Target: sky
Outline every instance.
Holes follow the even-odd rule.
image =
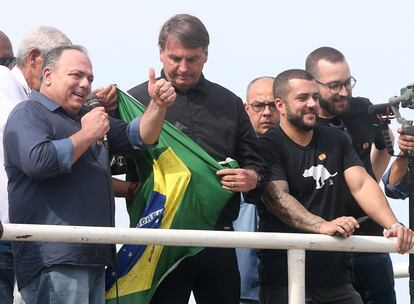
[[[400,88],[414,82],[413,64],[414,44],[412,39],[414,32],[413,20],[414,2],[398,0],[391,1],[381,0],[349,1],[325,0],[254,1],[212,0],[203,2],[194,0],[178,1],[165,0],[153,1],[88,1],[84,0],[60,1],[43,0],[33,1],[14,0],[3,4],[0,22],[0,29],[9,36],[16,52],[21,41],[28,32],[40,25],[54,26],[64,32],[74,43],[83,45],[88,49],[94,68],[94,86],[98,87],[113,83],[126,90],[148,79],[148,68],[153,67],[159,72],[161,66],[157,44],[158,33],[163,23],[176,13],[190,13],[200,18],[206,26],[210,35],[209,57],[204,69],[204,75],[211,81],[221,84],[244,99],[247,84],[254,78],[265,75],[274,76],[287,69],[304,67],[305,58],[314,49],[321,46],[332,46],[343,52],[350,66],[352,75],[358,80],[352,95],[367,97],[374,103],[386,103],[391,96],[398,95]],[[389,201],[399,220],[408,224],[408,201]],[[396,291],[399,303],[408,303],[408,279],[396,279]],[[121,202],[117,215],[118,225],[127,226],[128,220]],[[405,109],[402,113],[405,118],[414,119],[414,111]],[[396,262],[408,261],[408,256],[391,255]],[[395,131],[399,124],[394,120],[390,126]]]

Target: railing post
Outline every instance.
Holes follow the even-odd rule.
[[[305,250],[301,249],[288,249],[288,288],[289,304],[305,304]]]

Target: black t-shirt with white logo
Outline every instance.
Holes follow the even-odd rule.
[[[343,194],[346,187],[343,172],[352,166],[363,165],[353,149],[349,139],[344,132],[333,128],[318,126],[314,129],[313,138],[308,146],[301,146],[292,141],[283,131],[280,126],[275,126],[258,139],[263,152],[263,156],[269,165],[271,173],[270,180],[286,180],[289,186],[289,193],[294,197],[307,209],[312,213],[320,216],[329,221],[346,214]],[[345,282],[345,277],[341,270],[343,253],[333,252],[306,251],[306,286],[323,286]],[[261,284],[282,286],[287,285],[286,250],[260,250],[259,255],[261,260],[260,271]],[[276,232],[303,232],[285,224],[276,216],[269,213],[261,202],[258,206],[260,220],[259,231]]]

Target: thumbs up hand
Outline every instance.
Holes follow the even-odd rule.
[[[171,83],[162,78],[157,80],[155,78],[155,72],[153,68],[150,68],[149,73],[148,92],[153,101],[157,106],[162,107],[167,107],[171,106],[174,102],[176,98],[176,93],[174,88]]]

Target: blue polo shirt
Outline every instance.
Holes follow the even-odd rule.
[[[409,170],[407,172],[397,184],[393,186],[389,184],[389,182],[390,168],[383,177],[382,180],[384,184],[384,188],[385,192],[386,195],[391,198],[404,200],[405,199],[409,196],[408,179]]]
[[[63,108],[39,92],[33,92],[29,101],[22,102],[15,107],[9,116],[4,132],[4,151],[5,167],[8,177],[9,214],[11,223],[93,226],[114,226],[114,197],[112,189],[108,158],[108,152],[125,153],[143,146],[139,133],[139,117],[127,124],[119,120],[110,118],[110,130],[108,134],[109,150],[103,145],[94,144],[71,166],[73,147],[69,137],[81,129],[81,118],[90,110],[84,106],[75,117],[68,116]],[[89,265],[107,265],[113,263],[114,245],[81,244],[42,242],[14,242],[12,247],[15,259],[17,280],[19,288],[23,287],[46,266],[56,264]]]

